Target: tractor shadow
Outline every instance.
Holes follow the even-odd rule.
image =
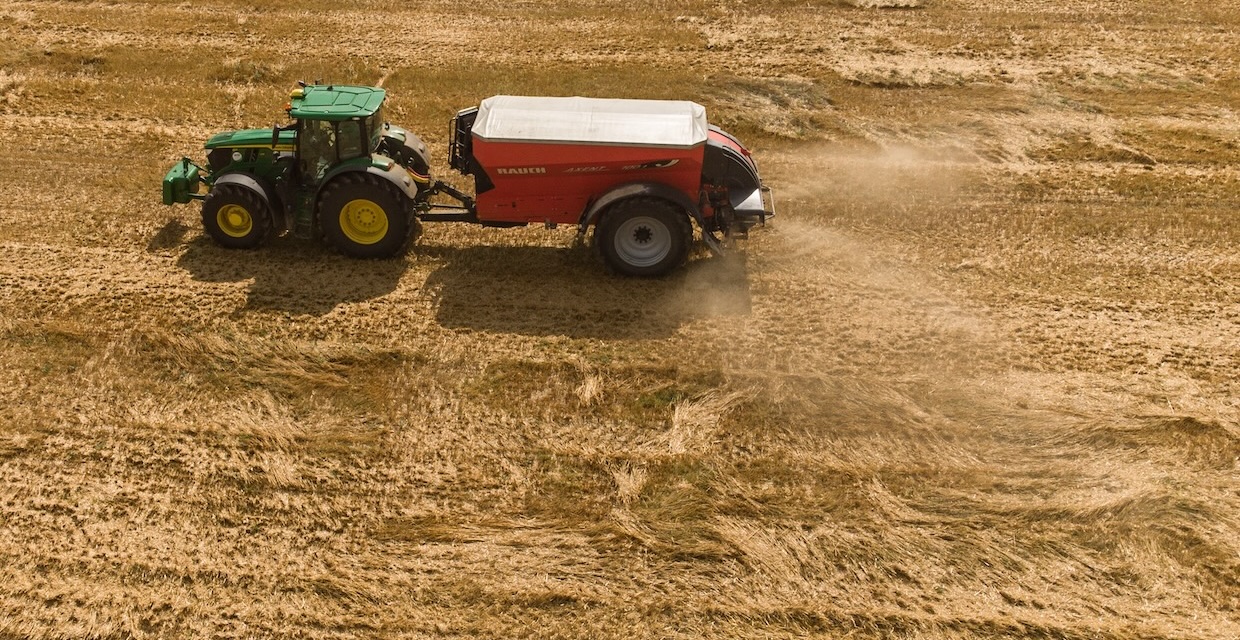
[[[177,263],[197,281],[217,283],[251,281],[246,304],[241,310],[277,311],[297,315],[323,316],[341,304],[364,301],[381,297],[394,291],[408,266],[403,259],[379,260],[357,260],[334,254],[312,243],[278,238],[255,250],[234,250],[220,247],[203,235],[189,241]]]
[[[418,254],[440,262],[444,265],[431,273],[424,288],[436,298],[436,321],[444,328],[539,336],[632,340],[667,338],[687,322],[714,317],[748,315],[751,310],[751,296],[744,255],[739,253],[721,258],[695,254],[687,265],[662,278],[648,279],[609,275],[589,247],[486,246],[461,247],[422,244],[415,250]]]

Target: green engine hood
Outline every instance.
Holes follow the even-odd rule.
[[[222,132],[213,136],[205,143],[204,148],[208,149],[225,148],[265,148],[283,151],[292,151],[296,140],[296,130],[280,130],[278,145],[273,145],[272,130],[271,128]]]

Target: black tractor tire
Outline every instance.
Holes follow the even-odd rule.
[[[615,272],[631,276],[654,277],[661,276],[680,266],[686,260],[693,237],[693,231],[688,215],[678,207],[665,200],[647,197],[636,197],[623,200],[609,207],[596,227],[594,237],[596,245],[605,264]]]
[[[320,228],[329,242],[342,253],[355,258],[388,258],[399,254],[405,249],[411,238],[414,222],[404,195],[393,185],[376,176],[358,172],[345,174],[333,180],[323,190],[318,202],[318,217]]]
[[[272,217],[268,205],[252,190],[233,184],[224,184],[213,187],[204,200],[202,210],[202,219],[205,232],[218,244],[233,249],[251,249],[259,246],[269,237],[272,227]]]
[[[379,149],[380,152],[395,160],[398,164],[413,172],[423,176],[430,176],[430,165],[413,148],[398,143],[394,140],[385,138]]]

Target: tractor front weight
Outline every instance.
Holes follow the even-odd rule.
[[[185,157],[168,171],[163,180],[162,198],[165,205],[188,203],[192,200],[205,200],[205,194],[200,193],[199,184],[206,184],[206,179],[202,176],[203,168],[191,161],[188,157]]]

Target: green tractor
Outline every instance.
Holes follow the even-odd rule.
[[[324,238],[345,255],[362,258],[390,257],[403,251],[418,228],[416,214],[436,188],[430,181],[427,148],[416,135],[384,122],[382,108],[386,95],[383,88],[299,83],[290,96],[287,112],[293,123],[281,126],[219,133],[206,142],[207,167],[200,166],[185,157],[166,174],[163,185],[163,203],[170,204],[201,200],[204,231],[224,247],[245,249],[259,246],[270,237],[288,232],[301,239]]]

